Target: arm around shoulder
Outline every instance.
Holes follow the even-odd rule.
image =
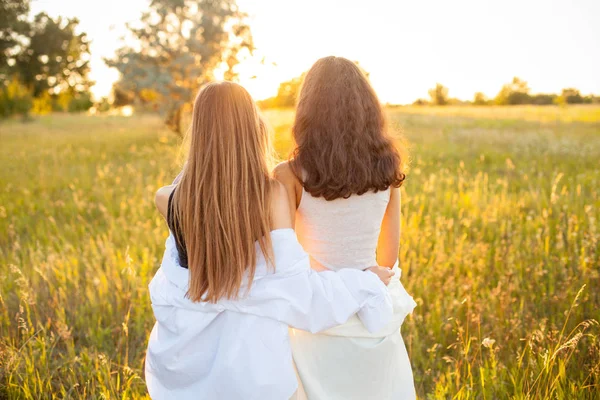
[[[293,228],[293,219],[289,205],[289,201],[287,191],[283,184],[276,180],[273,180],[272,185],[270,206],[271,210],[271,229],[273,230],[278,229]]]
[[[296,176],[293,172],[289,162],[286,161],[281,163],[276,166],[273,172],[274,178],[281,183],[282,183],[286,190],[288,197],[288,202],[290,210],[292,216],[295,216],[295,212],[298,204],[299,198],[297,191],[299,184],[298,180]]]

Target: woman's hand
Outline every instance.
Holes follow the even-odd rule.
[[[392,278],[395,274],[395,272],[390,269],[391,268],[379,266],[375,266],[367,269],[367,270],[372,272],[375,273],[386,286],[390,283]]]

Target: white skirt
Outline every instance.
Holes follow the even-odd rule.
[[[391,322],[379,332],[372,334],[368,332],[356,315],[350,318],[346,323],[317,334],[290,328],[290,338],[293,356],[298,377],[298,390],[293,400],[411,400],[416,399],[412,369],[401,333],[400,328],[406,316],[412,312],[417,304],[406,291],[400,280],[401,272],[396,264],[393,269],[398,279],[393,279],[388,288],[394,307],[394,315]]]
[[[299,388],[296,396],[296,400],[366,400],[395,400],[416,398],[412,370],[406,349],[400,331],[381,338],[348,337],[313,334],[299,330],[293,330],[290,335],[294,359],[299,377]]]

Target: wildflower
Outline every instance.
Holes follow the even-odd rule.
[[[484,347],[492,349],[494,344],[495,344],[495,340],[490,338],[484,338],[482,342],[482,344]]]

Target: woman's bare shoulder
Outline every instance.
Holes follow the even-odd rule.
[[[174,189],[175,189],[176,185],[171,185],[162,187],[156,192],[155,199],[155,203],[158,210],[166,219],[167,214],[168,204],[169,198]]]
[[[291,212],[289,205],[289,200],[287,191],[284,185],[277,180],[272,180],[271,199],[271,229],[276,229],[293,228],[293,222]]]
[[[294,160],[283,162],[277,165],[273,172],[274,178],[281,182],[287,190],[290,202],[290,206],[293,211],[299,206],[302,194],[302,183],[298,178],[291,164]]]
[[[293,171],[289,161],[285,161],[280,163],[274,168],[273,173],[274,177],[279,181],[285,185],[294,184],[297,180],[297,178]]]

